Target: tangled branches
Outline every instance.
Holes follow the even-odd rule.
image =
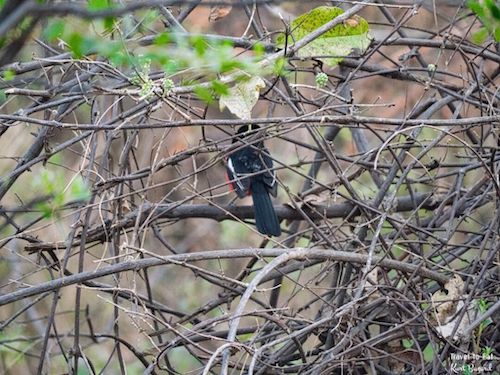
[[[289,46],[276,46],[273,31],[282,31],[286,13],[308,11],[307,4],[250,1],[213,3],[142,1],[107,9],[86,8],[75,2],[38,5],[28,1],[10,13],[5,10],[15,2],[7,1],[0,15],[0,32],[8,42],[0,57],[2,64],[0,131],[2,162],[0,177],[2,266],[0,312],[2,373],[107,373],[232,374],[451,373],[473,366],[498,372],[498,293],[500,165],[498,82],[500,57],[498,47],[490,38],[481,45],[470,40],[478,26],[474,14],[452,1],[438,8],[368,1],[347,7],[344,15]],[[224,176],[226,158],[242,144],[233,140],[237,128],[252,122],[263,130],[253,144],[264,141],[273,159],[280,191],[274,205],[283,233],[280,237],[265,237],[256,231],[251,199],[236,202]],[[344,58],[336,69],[324,64],[323,56],[298,58],[296,52],[336,25],[355,20],[355,13],[367,19],[374,37],[367,51]],[[260,68],[264,85],[250,119],[237,119],[211,104],[236,82],[239,70],[255,74]],[[80,44],[56,31],[51,15],[66,16],[79,28],[105,24],[113,16],[113,27],[95,32],[101,37]],[[44,20],[33,20],[38,6]],[[326,74],[326,81],[317,80],[318,74]],[[275,70],[264,70],[270,60]]]

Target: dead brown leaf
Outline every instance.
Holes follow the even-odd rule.
[[[210,8],[209,21],[211,22],[215,22],[225,17],[230,13],[232,9],[232,5],[215,5]]]

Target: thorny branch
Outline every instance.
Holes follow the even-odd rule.
[[[271,1],[128,1],[107,9],[93,9],[76,2],[6,1],[0,13],[0,36],[6,37],[0,55],[1,89],[6,98],[0,105],[0,240],[1,248],[0,373],[76,373],[84,367],[90,373],[123,373],[138,366],[146,373],[248,374],[447,373],[456,365],[498,366],[500,211],[499,45],[490,39],[479,45],[472,41],[480,22],[460,1],[432,2],[340,2],[347,12],[284,49],[274,43],[276,34],[290,25],[286,14],[307,12],[312,4]],[[102,37],[118,40],[132,58],[152,49],[165,30],[172,36],[163,48],[174,51],[185,40],[205,39],[206,43],[230,43],[234,61],[254,53],[256,44],[264,51],[258,69],[287,57],[286,74],[277,77],[268,72],[252,119],[238,119],[199,100],[199,88],[212,88],[213,75],[202,68],[182,70],[170,76],[154,63],[146,75],[156,88],[144,98],[138,78],[141,66],[121,67],[100,54],[98,46],[90,46],[87,54],[77,59],[65,43],[48,42],[41,31],[54,15],[75,23],[115,18],[115,28]],[[262,138],[271,152],[280,187],[274,206],[284,234],[278,238],[262,237],[255,229],[251,201],[235,201],[224,175],[226,157],[241,145],[232,142],[236,128],[248,123],[261,125]],[[333,69],[320,62],[322,57],[298,58],[295,53],[337,24],[354,21],[358,15],[368,19],[374,38],[365,54],[352,54]],[[456,363],[470,353],[493,355],[476,363]],[[219,74],[220,81],[232,85],[241,73]],[[316,86],[315,75],[322,72],[329,78],[325,87]],[[207,9],[222,19],[212,24],[205,22]],[[155,22],[147,24],[147,9],[155,9]],[[167,92],[160,88],[165,77],[174,83]],[[24,360],[11,364],[10,354],[22,353]],[[86,191],[83,197],[74,192],[75,185]]]

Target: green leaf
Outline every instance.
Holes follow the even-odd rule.
[[[211,83],[211,86],[214,92],[219,95],[227,95],[229,94],[229,90],[227,85],[217,80],[213,80]]]
[[[164,33],[159,34],[155,37],[154,44],[157,45],[165,45],[169,43],[171,38],[170,39],[170,35],[168,33],[162,32]]]
[[[479,44],[483,43],[486,39],[485,32],[484,30],[492,34],[496,42],[500,42],[500,9],[494,0],[483,0],[482,2],[474,1],[469,1],[467,5],[477,16],[481,21],[484,27],[479,30],[472,35],[472,39],[475,43]]]
[[[474,13],[480,17],[484,17],[484,10],[482,6],[479,2],[475,1],[469,1],[467,5]]]
[[[214,99],[213,98],[212,92],[208,89],[201,86],[196,86],[194,89],[194,91],[198,97],[199,99],[208,104],[210,104],[212,103]]]
[[[500,20],[500,8],[495,4],[493,0],[486,0],[485,3],[485,4],[488,8],[489,9],[491,14],[495,19]]]
[[[405,349],[409,349],[413,347],[414,343],[413,340],[409,339],[403,339],[402,342],[402,344]]]
[[[282,57],[279,58],[275,60],[273,67],[273,74],[278,77],[280,76],[284,76],[285,75],[286,59]]]
[[[221,74],[226,73],[238,68],[242,69],[243,68],[243,64],[239,61],[235,60],[225,60],[220,62],[220,66],[219,67],[216,71]]]
[[[226,95],[221,95],[219,105],[221,111],[226,107],[234,114],[240,118],[245,119],[251,119],[251,111],[255,105],[259,97],[260,91],[261,88],[265,87],[265,82],[258,76],[253,76],[248,80],[237,83],[235,86],[231,87]]]
[[[165,63],[163,64],[162,65],[164,70],[167,75],[169,75],[173,74],[177,72],[181,69],[181,65],[179,60],[175,59],[167,59]]]
[[[151,27],[154,22],[158,19],[159,15],[158,11],[155,9],[150,9],[148,10],[147,10],[145,15],[141,24],[142,24],[143,27],[147,28]]]
[[[253,50],[254,52],[256,57],[260,57],[264,56],[265,52],[265,48],[263,44],[259,42],[258,42],[253,46]]]
[[[113,17],[106,17],[104,20],[104,26],[105,30],[110,31],[112,30],[114,26],[115,18]]]
[[[487,300],[483,298],[479,298],[476,303],[478,308],[479,312],[483,314],[484,313],[487,311],[489,304]]]
[[[434,357],[434,350],[432,346],[433,345],[429,343],[424,349],[423,352],[424,359],[426,363],[428,363],[432,361]]]
[[[3,79],[6,81],[10,81],[15,78],[16,73],[15,72],[14,70],[8,69],[3,72]]]
[[[485,42],[488,37],[488,31],[485,27],[481,27],[477,32],[473,33],[472,38],[471,38],[474,43],[479,45]]]
[[[493,352],[493,348],[486,346],[484,348],[483,346],[481,353],[483,356],[484,357],[489,357]]]
[[[351,18],[346,20],[342,23],[337,25],[299,50],[296,55],[303,58],[317,56],[333,56],[320,58],[327,65],[334,67],[355,49],[363,53],[370,45],[372,38],[369,32],[369,25],[367,21],[356,15]],[[291,25],[291,35],[288,36],[287,44],[293,44],[323,25],[344,13],[342,9],[336,7],[320,6],[307,13],[300,16],[293,21]],[[280,35],[277,40],[277,45],[284,47],[285,41],[285,35]]]
[[[91,198],[91,193],[88,187],[81,176],[77,176],[73,181],[70,187],[69,194],[67,198],[69,200],[87,201]]]
[[[42,34],[44,38],[48,40],[50,42],[54,42],[55,40],[63,35],[65,27],[65,23],[61,20],[56,20],[58,21],[51,22],[45,30],[44,28],[43,34]]]
[[[76,58],[80,58],[84,55],[84,51],[83,47],[84,39],[82,35],[78,33],[72,33],[69,38],[68,41],[69,48],[70,48],[73,54]]]
[[[192,37],[190,41],[196,52],[198,56],[203,56],[209,45],[208,44],[204,38],[200,36],[195,36],[197,37]]]
[[[100,10],[108,8],[110,5],[108,0],[88,0],[88,9],[91,10]]]
[[[61,170],[43,169],[35,178],[32,185],[35,191],[40,192],[51,197],[49,199],[36,205],[37,209],[41,211],[44,218],[57,217],[60,210],[63,209],[66,204],[72,201],[89,201],[91,194],[90,190],[80,175],[76,176],[71,182],[70,187],[67,186],[66,177]]]

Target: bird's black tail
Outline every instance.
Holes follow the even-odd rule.
[[[264,184],[260,181],[253,181],[250,188],[252,195],[255,213],[256,226],[259,232],[263,234],[277,236],[281,235],[280,225],[269,194]]]

